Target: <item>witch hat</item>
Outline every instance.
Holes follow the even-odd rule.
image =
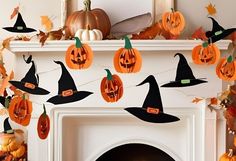
[[[14,132],[11,127],[9,123],[9,117],[7,117],[4,121],[4,131],[2,132],[9,134],[13,134]]]
[[[55,104],[60,104],[73,102],[78,101],[83,99],[91,94],[92,94],[92,92],[84,91],[78,91],[75,84],[73,79],[63,63],[59,61],[53,61],[56,63],[60,65],[62,70],[62,73],[60,78],[58,82],[58,95],[54,96],[46,101]]]
[[[13,27],[6,27],[2,28],[4,29],[11,32],[23,33],[27,33],[36,31],[36,30],[32,28],[28,28],[25,23],[20,13],[18,13],[16,22],[15,23]]]
[[[191,69],[187,62],[187,61],[183,54],[179,53],[176,53],[174,57],[178,55],[180,59],[178,64],[176,76],[175,81],[172,81],[168,83],[161,86],[162,87],[184,87],[196,85],[202,83],[206,83],[207,81],[201,79],[205,79],[203,78],[199,79],[195,78]]]
[[[19,81],[9,81],[9,83],[10,83],[17,88],[26,92],[31,93],[29,94],[44,95],[49,94],[50,92],[42,88],[38,87],[39,79],[38,75],[36,73],[36,69],[34,61],[32,61],[32,55],[26,60],[25,61],[27,64],[32,63],[32,65],[28,72],[26,74],[24,78]]]
[[[161,97],[158,85],[153,75],[149,75],[144,81],[137,85],[138,86],[142,85],[146,83],[149,83],[149,91],[146,97],[142,107],[131,107],[125,108],[125,110],[142,120],[145,121],[155,123],[165,123],[177,121],[180,119],[178,117],[167,114],[164,113],[162,103]]]
[[[233,32],[236,31],[236,28],[225,29],[221,26],[218,23],[214,18],[210,17],[208,17],[212,20],[213,28],[212,26],[212,31],[208,31],[207,30],[206,35],[208,38],[208,42],[209,44],[212,43],[216,42],[224,38],[229,35]]]

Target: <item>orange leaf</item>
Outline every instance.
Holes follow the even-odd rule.
[[[132,39],[153,39],[158,35],[160,35],[161,31],[161,29],[159,25],[159,23],[156,23],[150,27],[146,28],[143,32],[142,30],[139,34],[134,34],[132,35]]]
[[[215,97],[211,98],[210,99],[210,105],[217,105],[218,101],[219,100]]]
[[[14,9],[10,17],[10,19],[12,19],[18,14],[19,10],[19,6],[18,6],[15,8]]]
[[[217,10],[216,12],[215,4],[214,7],[211,2],[210,5],[209,3],[207,7],[206,5],[206,8],[208,12],[209,15],[213,15],[216,14]]]
[[[207,40],[207,38],[205,34],[205,31],[201,28],[203,27],[199,27],[199,28],[195,30],[193,34],[191,36],[192,39],[196,39]]]
[[[41,16],[41,23],[45,28],[47,32],[51,31],[52,27],[53,27],[53,23],[52,22],[49,18],[48,16]]]
[[[192,101],[192,103],[196,103],[196,104],[200,102],[200,101],[204,99],[195,97]]]
[[[3,50],[4,48],[9,49],[10,45],[10,41],[14,38],[13,37],[9,37],[5,39],[4,39],[2,43],[2,44]]]

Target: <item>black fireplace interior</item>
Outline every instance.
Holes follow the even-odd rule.
[[[106,152],[99,157],[96,161],[175,161],[173,158],[166,153],[159,149],[149,145],[137,143],[134,143],[130,144],[125,144],[114,148]]]

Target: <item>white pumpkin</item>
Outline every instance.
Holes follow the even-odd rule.
[[[78,29],[75,34],[75,37],[77,37],[82,41],[89,41],[98,40],[102,40],[103,38],[102,32],[100,30],[96,29]]]

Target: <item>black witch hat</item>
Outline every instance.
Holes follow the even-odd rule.
[[[162,103],[161,97],[158,85],[153,75],[149,75],[144,81],[137,85],[138,86],[142,85],[146,83],[149,83],[149,91],[146,97],[142,107],[131,107],[125,108],[125,110],[142,120],[145,121],[155,123],[165,123],[178,121],[179,119],[178,117],[164,113]]]
[[[208,42],[209,44],[212,43],[216,42],[224,38],[229,35],[235,31],[236,31],[236,28],[225,29],[221,26],[218,23],[214,18],[210,17],[208,17],[212,20],[213,28],[212,26],[212,31],[208,31],[207,30],[206,35],[208,38]]]
[[[175,81],[172,81],[168,83],[161,86],[162,87],[184,87],[196,85],[202,83],[206,83],[207,81],[201,79],[205,79],[203,78],[199,79],[195,78],[191,69],[187,62],[187,61],[183,54],[179,53],[176,53],[174,57],[178,55],[180,59],[178,64],[176,76]]]
[[[36,31],[36,30],[32,28],[28,28],[25,23],[20,13],[18,13],[16,22],[15,23],[13,27],[6,27],[2,28],[4,29],[11,32],[23,33],[27,33]]]
[[[32,94],[41,95],[45,95],[50,93],[50,92],[42,88],[38,87],[39,79],[38,75],[36,73],[36,69],[34,61],[32,61],[32,55],[26,60],[25,61],[27,64],[32,63],[32,65],[28,72],[26,74],[24,78],[19,81],[9,81],[12,85],[19,89],[29,93]]]
[[[11,127],[9,123],[9,117],[7,117],[4,121],[4,131],[2,132],[9,134],[13,134],[14,132]]]
[[[58,82],[58,95],[54,96],[46,101],[54,104],[60,104],[73,102],[81,100],[88,96],[92,94],[92,92],[84,91],[78,91],[75,84],[73,79],[63,63],[59,61],[53,61],[56,63],[60,65],[62,70],[62,73],[60,78]]]

